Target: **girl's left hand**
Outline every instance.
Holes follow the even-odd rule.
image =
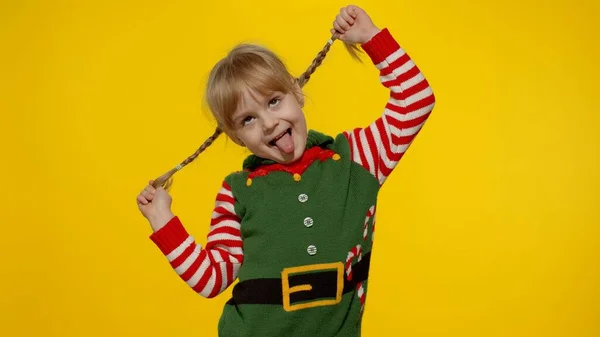
[[[351,44],[363,44],[367,42],[380,31],[373,23],[372,21],[365,11],[358,7],[353,5],[351,5],[342,8],[333,23],[333,28],[330,32],[342,41]]]

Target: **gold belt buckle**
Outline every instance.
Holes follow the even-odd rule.
[[[314,307],[335,305],[341,302],[344,284],[344,266],[342,262],[334,262],[336,263],[317,264],[294,267],[284,268],[282,272],[282,285],[283,305],[284,311],[294,311]],[[331,270],[337,270],[337,286],[335,299],[320,300],[295,304],[290,304],[290,294],[302,291],[308,291],[312,290],[312,284],[303,284],[290,287],[289,282],[289,278],[290,274],[304,273],[309,272]]]

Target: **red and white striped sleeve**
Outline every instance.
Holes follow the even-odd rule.
[[[367,53],[379,71],[380,83],[390,90],[390,96],[382,116],[365,128],[358,128],[344,133],[349,142],[353,160],[371,172],[378,179],[380,187],[396,166],[428,118],[434,107],[435,99],[433,92],[428,82],[413,61],[399,45],[387,29],[383,29],[369,41],[362,45],[363,50]]]
[[[196,292],[205,298],[212,298],[224,291],[237,277],[238,270],[243,261],[243,255],[241,231],[241,220],[236,214],[234,208],[234,198],[229,185],[224,181],[217,195],[206,246],[202,248],[186,230],[176,215],[166,225],[150,236],[152,240],[166,257],[174,271]]]

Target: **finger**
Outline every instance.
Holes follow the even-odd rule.
[[[348,8],[342,8],[340,11],[340,16],[350,25],[354,24],[354,18],[352,18],[349,12]]]
[[[350,29],[350,26],[348,22],[340,15],[338,15],[336,19],[336,21],[344,31],[346,31]]]
[[[358,14],[358,8],[356,6],[350,5],[346,7],[347,11],[352,18],[355,20]]]
[[[337,21],[334,21],[333,25],[335,30],[340,34],[343,34],[345,32],[340,26]]]
[[[144,190],[149,192],[151,193],[155,193],[156,191],[156,190],[152,185],[148,185]]]
[[[154,193],[153,193],[146,191],[142,191],[142,195],[146,200],[151,201],[154,199]]]
[[[138,204],[147,205],[148,203],[148,202],[145,197],[141,196],[143,195],[138,195],[138,197],[136,199],[138,203]]]

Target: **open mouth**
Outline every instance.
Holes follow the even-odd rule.
[[[271,140],[268,144],[271,146],[276,146],[276,142],[280,139],[286,134],[290,135],[290,137],[292,132],[291,128],[289,128],[286,130],[278,136]]]

